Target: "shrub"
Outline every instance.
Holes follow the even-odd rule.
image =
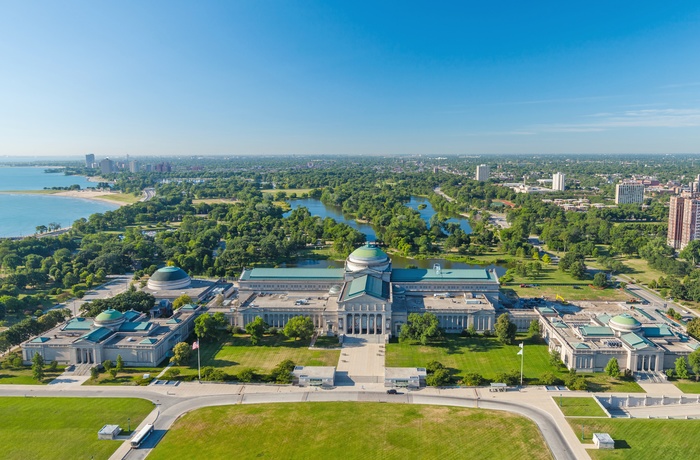
[[[57,361],[54,360],[49,364],[48,369],[48,370],[52,372],[56,372],[58,364]]]
[[[550,372],[547,372],[542,375],[540,379],[540,382],[545,385],[560,385],[564,382],[561,379],[554,374]]]
[[[226,375],[222,370],[214,368],[213,366],[208,366],[201,369],[202,380],[207,381],[223,381],[226,379]]]
[[[251,382],[255,379],[256,375],[255,370],[251,368],[245,368],[240,371],[237,376],[237,380],[241,382]]]
[[[430,374],[426,377],[426,384],[430,386],[444,386],[450,383],[451,377],[450,373],[447,369],[443,368],[438,368],[434,373]]]
[[[174,379],[180,375],[180,370],[175,368],[170,368],[172,369],[169,369],[165,372],[164,377],[169,380],[170,380]]]
[[[428,374],[431,374],[435,372],[440,369],[444,369],[444,365],[443,364],[435,360],[430,362],[426,365],[426,370]]]
[[[516,370],[512,370],[508,372],[501,372],[496,375],[495,382],[500,383],[505,383],[508,385],[515,385],[519,383],[520,377],[520,372]]]
[[[466,373],[464,379],[463,378],[463,383],[468,386],[479,386],[483,384],[484,380],[483,376],[478,373]]]

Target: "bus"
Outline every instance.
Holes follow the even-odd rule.
[[[153,432],[154,428],[153,424],[147,424],[132,438],[131,443],[131,448],[138,448],[147,437]]]

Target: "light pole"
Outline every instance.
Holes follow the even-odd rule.
[[[560,398],[559,405],[561,409],[562,406],[562,395],[560,392]]]
[[[130,416],[128,419],[128,432],[131,432],[130,425]]]

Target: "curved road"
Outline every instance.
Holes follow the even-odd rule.
[[[388,395],[382,391],[356,391],[339,388],[332,390],[317,390],[283,387],[277,388],[247,387],[254,392],[245,392],[246,386],[199,384],[184,385],[175,388],[155,387],[142,388],[136,387],[109,388],[97,386],[66,386],[62,388],[58,385],[44,386],[0,385],[0,396],[114,397],[130,397],[147,399],[156,404],[156,408],[141,425],[153,422],[155,431],[144,443],[140,449],[130,450],[128,440],[112,455],[111,459],[142,459],[146,457],[179,417],[193,410],[209,406],[244,404],[306,402],[382,402],[410,404],[441,405],[478,408],[511,412],[531,419],[538,427],[556,460],[574,460],[578,458],[567,442],[566,437],[552,416],[544,410],[519,402],[502,400],[411,392],[397,395]],[[224,394],[210,394],[224,391]]]

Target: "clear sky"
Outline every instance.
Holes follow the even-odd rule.
[[[32,1],[0,0],[0,155],[74,155],[93,152],[100,156],[134,155],[351,154],[608,153],[700,152],[700,3],[696,1],[463,1],[459,2],[307,1]]]

